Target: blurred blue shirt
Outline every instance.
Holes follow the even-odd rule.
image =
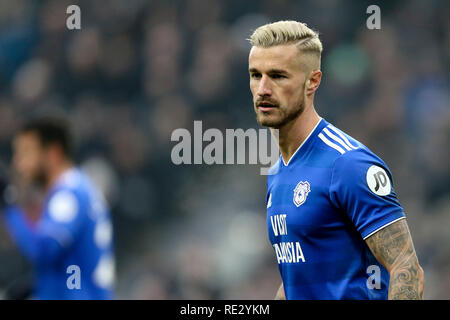
[[[108,208],[102,196],[96,189],[88,177],[79,168],[72,168],[63,173],[48,193],[40,219],[35,225],[31,224],[22,210],[16,206],[10,206],[5,211],[6,224],[14,240],[32,263],[35,269],[35,281],[33,299],[113,299],[114,277],[113,231]]]

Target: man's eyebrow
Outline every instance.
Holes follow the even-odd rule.
[[[289,73],[285,70],[279,69],[271,69],[266,73],[271,74],[287,74]],[[250,68],[249,71],[251,73],[255,73],[260,72],[255,68]]]
[[[288,72],[284,70],[280,69],[270,69],[268,72],[268,73],[273,74],[288,74]]]

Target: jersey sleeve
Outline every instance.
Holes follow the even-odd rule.
[[[7,226],[14,240],[19,246],[27,257],[34,262],[47,261],[47,262],[55,260],[71,246],[79,231],[82,217],[81,212],[81,201],[73,191],[67,190],[58,190],[51,195],[46,203],[42,218],[36,225],[32,225],[22,210],[18,207],[11,207],[6,210],[5,215]]]
[[[392,223],[405,217],[403,209],[398,201],[392,185],[392,176],[389,170],[382,160],[365,150],[358,149],[347,153],[336,159],[332,172],[330,187],[330,198],[334,206],[346,213],[364,240],[374,233]]]

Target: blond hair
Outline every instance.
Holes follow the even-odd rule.
[[[265,48],[280,45],[291,44],[295,44],[298,49],[303,53],[311,53],[317,57],[318,57],[318,65],[320,68],[320,59],[323,48],[317,32],[311,29],[304,23],[293,21],[279,21],[258,27],[253,33],[248,40],[252,46],[261,47]]]

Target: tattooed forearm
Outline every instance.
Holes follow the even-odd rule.
[[[391,270],[390,275],[389,295],[389,299],[393,300],[404,299],[413,300],[422,299],[423,291],[423,272],[420,266],[414,253],[410,257],[405,259],[405,260],[401,265],[397,266]]]
[[[419,264],[414,248],[407,224],[405,218],[377,232],[365,241],[379,262],[384,265],[390,274],[389,293],[389,299],[393,300],[398,299],[422,299],[424,278],[422,269]]]

